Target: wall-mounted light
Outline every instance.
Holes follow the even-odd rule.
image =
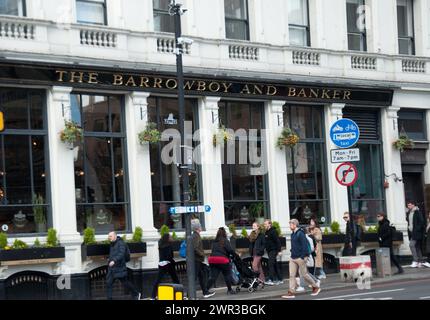
[[[399,177],[398,177],[396,173],[391,173],[393,174],[385,175],[386,178],[393,177],[395,178],[393,178],[395,182],[403,182],[403,179]]]

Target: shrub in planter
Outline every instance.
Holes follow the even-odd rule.
[[[229,228],[229,232],[231,233],[233,238],[236,238],[237,237],[237,233],[235,224],[231,224],[227,227]]]
[[[399,139],[394,142],[393,145],[394,147],[402,153],[406,150],[404,149],[413,148],[414,148],[415,144],[413,140],[412,140],[405,134],[401,135],[400,135]]]
[[[340,225],[337,221],[333,221],[330,227],[333,234],[338,234],[342,233],[340,231]]]
[[[74,145],[82,140],[83,134],[83,129],[75,122],[66,120],[65,123],[65,127],[60,133],[60,140],[64,143],[68,144],[72,150]]]
[[[248,238],[248,233],[245,227],[243,227],[241,233],[242,238]]]
[[[170,230],[168,226],[167,225],[163,225],[160,229],[159,234],[160,232],[160,237],[161,237],[165,236],[163,235],[170,232]]]
[[[95,233],[95,229],[91,228],[86,228],[84,231],[84,244],[87,245],[91,245],[96,244]]]
[[[293,132],[290,128],[284,128],[280,136],[277,141],[277,147],[281,149],[285,147],[293,147],[297,145],[299,143],[300,139],[298,135]]]
[[[133,234],[132,239],[131,243],[132,242],[136,242],[134,243],[141,242],[142,242],[143,232],[142,228],[140,227],[136,227]]]
[[[8,245],[8,243],[7,234],[2,232],[0,234],[0,250],[5,249]]]
[[[272,222],[272,226],[276,231],[278,236],[281,237],[282,235],[281,228],[279,222],[275,221]]]
[[[213,146],[215,147],[223,143],[226,144],[230,141],[232,141],[234,138],[233,134],[230,132],[223,126],[224,127],[219,128],[215,134],[213,136]]]
[[[59,246],[59,242],[57,236],[57,232],[55,229],[51,228],[48,230],[47,241],[46,246],[49,247],[57,247]]]
[[[17,239],[13,242],[12,249],[17,249],[17,250],[21,249],[25,249],[29,247],[28,246],[24,241]]]
[[[148,123],[144,131],[140,132],[138,135],[139,143],[142,145],[146,143],[151,143],[149,144],[158,143],[161,139],[161,133],[157,128],[157,124],[153,123]]]
[[[37,237],[33,245],[34,248],[41,248],[42,246],[38,238]]]

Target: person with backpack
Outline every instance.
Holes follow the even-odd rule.
[[[158,243],[159,249],[159,254],[158,273],[156,281],[154,282],[152,294],[152,299],[156,300],[158,286],[165,274],[169,274],[175,284],[179,284],[180,283],[175,269],[174,250],[173,251],[172,239],[169,233],[165,233],[161,238]]]
[[[227,237],[227,234],[224,228],[219,228],[215,239],[212,245],[212,252],[208,260],[210,266],[210,270],[211,276],[208,283],[208,289],[215,285],[217,279],[220,273],[222,273],[227,287],[227,294],[237,294],[232,288],[232,280],[231,276],[232,270],[230,257],[236,254],[235,253]]]
[[[315,275],[316,248],[317,244],[315,239],[313,236],[310,232],[310,228],[309,227],[306,231],[304,230],[308,244],[308,251],[311,253],[307,258],[306,264],[308,271],[309,274],[317,284],[319,288],[321,282]],[[296,292],[306,292],[304,279],[299,273],[299,277],[296,279],[299,287],[296,290]]]
[[[311,218],[309,227],[311,235],[312,235],[316,243],[315,252],[316,256],[315,257],[315,275],[318,279],[323,280],[321,279],[326,279],[326,275],[323,268],[323,261],[324,263],[323,255],[322,236],[322,231],[319,225],[317,217],[316,218],[315,216]]]
[[[405,273],[394,253],[393,248],[393,233],[396,231],[390,225],[390,221],[386,217],[385,213],[381,212],[377,214],[377,218],[379,226],[378,231],[378,240],[380,248],[388,248],[390,251],[390,259],[393,264],[397,267],[398,271],[396,274],[400,274]]]
[[[362,229],[350,218],[350,214],[349,212],[345,212],[343,218],[346,223],[345,243],[344,248],[342,254],[342,256],[356,256],[357,248],[358,244],[361,240]]]
[[[264,222],[265,232],[265,246],[268,256],[269,276],[269,280],[265,282],[265,285],[269,285],[271,286],[275,285],[279,285],[283,283],[279,268],[277,261],[277,257],[281,254],[281,243],[279,237],[275,228],[273,228],[271,220],[267,220]]]
[[[257,223],[255,221],[252,226],[253,230],[249,236],[250,245],[249,249],[249,253],[252,258],[252,267],[254,272],[259,273],[259,280],[263,285],[265,281],[265,277],[264,272],[262,266],[262,258],[264,255],[265,247],[265,243],[264,228]]]
[[[291,237],[291,256],[289,264],[290,281],[289,282],[289,290],[287,294],[281,297],[284,299],[294,299],[297,285],[296,281],[296,277],[297,271],[312,288],[311,296],[316,296],[320,293],[321,289],[317,283],[309,274],[307,268],[306,263],[311,252],[310,246],[303,229],[299,228],[299,221],[295,219],[292,219],[289,224],[292,232]]]
[[[128,247],[126,243],[114,232],[110,232],[108,236],[110,243],[110,250],[108,260],[108,270],[106,280],[107,299],[112,301],[112,290],[115,280],[119,280],[126,288],[128,288],[132,295],[135,300],[140,300],[141,294],[135,287],[128,279],[128,273],[126,263],[130,261],[130,252]]]
[[[413,261],[410,267],[413,268],[417,268],[422,267],[423,258],[421,245],[424,238],[425,228],[426,230],[424,218],[420,210],[416,205],[415,201],[411,200],[407,202],[407,206],[408,210],[406,214],[406,219],[408,223],[408,230],[409,244],[411,252],[413,256]],[[430,267],[430,264],[427,266]]]

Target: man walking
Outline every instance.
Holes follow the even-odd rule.
[[[312,287],[312,291],[311,295],[316,296],[320,293],[321,289],[319,286],[309,274],[307,268],[306,263],[309,255],[311,254],[309,248],[307,239],[305,233],[303,229],[299,228],[299,221],[295,219],[292,219],[289,224],[292,232],[291,239],[291,258],[289,264],[289,274],[290,272],[289,289],[288,294],[281,297],[284,299],[295,299],[295,292],[297,285],[296,279],[297,269],[301,277]]]
[[[283,283],[282,279],[277,262],[277,257],[279,253],[280,255],[281,249],[281,243],[279,237],[275,228],[273,228],[271,220],[267,220],[263,223],[266,231],[265,234],[265,247],[268,255],[269,277],[268,281],[264,283],[267,285],[278,285]]]
[[[410,267],[415,268],[422,267],[423,258],[421,246],[422,242],[424,238],[425,228],[425,221],[423,216],[419,209],[414,201],[407,201],[407,209],[406,219],[408,223],[408,230],[409,244],[413,257],[413,261]],[[430,267],[430,264],[425,264],[426,267]]]
[[[345,212],[343,218],[346,223],[345,245],[342,254],[342,256],[356,256],[357,247],[358,241],[358,234],[359,230],[358,229],[359,227],[351,220],[349,212]]]
[[[108,269],[106,281],[107,293],[107,299],[112,301],[112,290],[115,280],[119,280],[126,288],[128,288],[132,295],[135,300],[140,300],[141,294],[128,279],[128,273],[126,264],[130,259],[130,253],[126,243],[114,232],[109,232],[108,238],[111,243],[110,247],[110,251],[108,261]]]
[[[378,238],[379,244],[381,248],[389,248],[390,252],[390,258],[392,263],[397,267],[398,271],[396,274],[400,274],[404,273],[404,271],[395,255],[393,251],[393,234],[392,236],[393,231],[390,225],[390,221],[386,217],[385,213],[380,212],[382,213],[378,213],[377,218],[379,224],[378,233]]]
[[[193,219],[191,222],[191,227],[193,231],[192,242],[194,250],[195,262],[195,271],[198,278],[203,295],[204,298],[209,298],[216,294],[214,292],[210,292],[208,287],[208,283],[206,271],[208,267],[204,263],[205,259],[205,255],[204,251],[203,244],[200,234],[202,232],[202,228],[200,223],[198,219]]]

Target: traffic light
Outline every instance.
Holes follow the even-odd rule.
[[[4,123],[4,113],[1,109],[0,112],[0,132],[4,131],[5,128]]]

